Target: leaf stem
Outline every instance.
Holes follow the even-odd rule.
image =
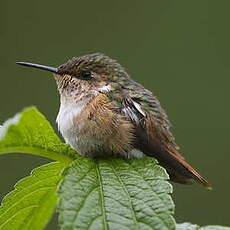
[[[55,152],[51,150],[46,150],[34,147],[18,146],[14,147],[5,147],[0,149],[0,154],[17,153],[22,153],[35,155],[40,156],[53,160],[65,163],[65,164],[69,164],[73,159],[66,155]]]

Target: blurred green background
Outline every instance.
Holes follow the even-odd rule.
[[[208,178],[214,189],[210,192],[197,185],[189,186],[175,185],[173,197],[176,205],[176,211],[175,215],[177,222],[189,221],[200,225],[211,224],[230,225],[230,215],[229,206],[230,202],[229,164],[230,160],[229,147],[229,124],[230,110],[229,105],[230,67],[229,63],[230,45],[229,15],[230,0],[199,0],[187,1],[183,0],[165,1],[155,0],[147,1],[130,0],[126,1],[14,1],[0,0],[0,123],[26,106],[35,105],[44,113],[54,126],[59,105],[59,101],[55,83],[50,73],[16,66],[15,61],[29,61],[56,66],[63,63],[71,57],[100,51],[118,60],[124,65],[133,78],[154,92],[158,97],[166,110],[173,125],[173,132],[184,156],[203,175]],[[29,174],[31,169],[49,161],[40,158],[15,154],[0,157],[0,192],[1,198],[12,189],[17,180]],[[55,220],[49,225],[49,229],[57,229]]]

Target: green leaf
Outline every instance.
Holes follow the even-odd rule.
[[[230,227],[216,226],[217,225],[213,226],[215,225],[211,226],[208,226],[202,227],[198,230],[230,230]]]
[[[59,214],[59,223],[62,230],[88,229],[121,230],[137,229],[150,230],[195,230],[230,230],[230,227],[214,226],[210,226],[200,227],[197,225],[186,223],[176,225],[172,216],[174,211],[174,205],[169,193],[172,193],[172,186],[166,181],[169,179],[165,170],[157,164],[155,160],[151,158],[133,159],[126,160],[113,158],[96,160],[77,156],[76,152],[67,145],[62,143],[45,117],[36,109],[36,108],[32,107],[26,109],[12,118],[6,121],[0,128],[0,154],[12,153],[13,152],[33,154],[59,161],[45,165],[34,170],[30,176],[23,179],[15,185],[15,190],[10,193],[4,198],[0,207],[0,230],[42,230],[49,220],[56,206],[57,200],[60,200],[58,208]],[[62,178],[64,178],[61,184],[58,188],[58,184]],[[64,177],[60,175],[64,169]],[[58,189],[59,197],[56,193]]]
[[[197,230],[200,228],[198,227],[200,226],[189,223],[184,223],[180,224],[177,224],[176,226],[176,230]]]
[[[53,162],[38,168],[33,171],[31,175],[25,178],[20,181],[15,185],[15,189],[10,193],[3,199],[2,204],[0,208],[0,230],[42,230],[49,220],[56,206],[57,200],[57,193],[56,195],[57,186],[62,176],[60,175],[65,166],[64,163],[57,162]]]
[[[216,226],[212,225],[214,226],[208,226],[200,227],[197,225],[196,225],[189,223],[184,223],[180,224],[177,224],[176,229],[177,230],[230,230],[230,227]]]
[[[0,154],[13,153],[13,152],[22,153],[27,153],[42,156],[51,159],[65,162],[68,164],[76,155],[75,151],[71,149],[68,145],[62,143],[58,136],[55,133],[49,122],[46,119],[35,107],[31,107],[26,109],[12,118],[6,121],[0,129]]]
[[[111,158],[104,160],[95,160],[79,157],[64,172],[64,178],[59,188],[59,192],[60,202],[58,208],[59,214],[59,223],[62,230],[67,230],[82,229],[118,230],[140,229],[144,230],[157,229],[162,230],[175,229],[175,223],[172,216],[174,209],[174,205],[169,195],[172,191],[172,186],[166,181],[168,177],[164,169],[156,164],[155,160],[148,158],[123,160]]]

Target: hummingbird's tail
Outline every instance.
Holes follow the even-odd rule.
[[[192,167],[187,162],[176,155],[171,153],[167,153],[165,150],[165,154],[169,156],[164,157],[164,161],[160,156],[159,162],[162,166],[166,168],[166,169],[169,174],[171,180],[175,182],[187,184],[192,183],[193,180],[210,190],[212,190],[212,187],[204,177],[203,177]]]
[[[169,175],[171,180],[175,182],[185,184],[189,184],[193,181],[195,181],[211,191],[212,187],[209,183],[208,183],[206,179],[202,177],[199,173],[186,162],[183,157],[178,154],[170,152],[170,151],[165,148],[159,140],[153,138],[149,139],[144,136],[141,136],[146,140],[148,141],[143,142],[138,146],[140,150],[146,154],[146,155],[154,157],[159,161],[159,164],[163,166],[167,171]]]

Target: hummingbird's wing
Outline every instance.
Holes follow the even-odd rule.
[[[211,187],[208,183],[197,171],[192,168],[178,152],[179,148],[175,142],[175,140],[169,129],[170,129],[170,123],[165,112],[162,108],[157,98],[149,91],[137,83],[132,81],[132,88],[125,89],[124,94],[122,105],[122,110],[124,114],[129,118],[134,125],[136,129],[137,142],[135,147],[137,148],[149,156],[153,156],[158,159],[159,163],[164,166],[167,170],[169,174],[171,179],[176,182],[183,183],[189,183],[193,179],[198,182],[209,188]]]
[[[178,149],[179,151],[179,146],[175,143],[175,139],[171,133],[169,129],[171,126],[167,118],[167,116],[163,109],[160,106],[159,102],[155,97],[155,100],[154,107],[149,107],[148,109],[143,106],[143,102],[139,101],[141,100],[137,98],[126,97],[123,101],[123,111],[135,125],[136,127],[140,127],[145,128],[146,132],[147,133],[152,137],[157,138],[165,148],[173,154],[184,160],[183,156],[179,154]]]

